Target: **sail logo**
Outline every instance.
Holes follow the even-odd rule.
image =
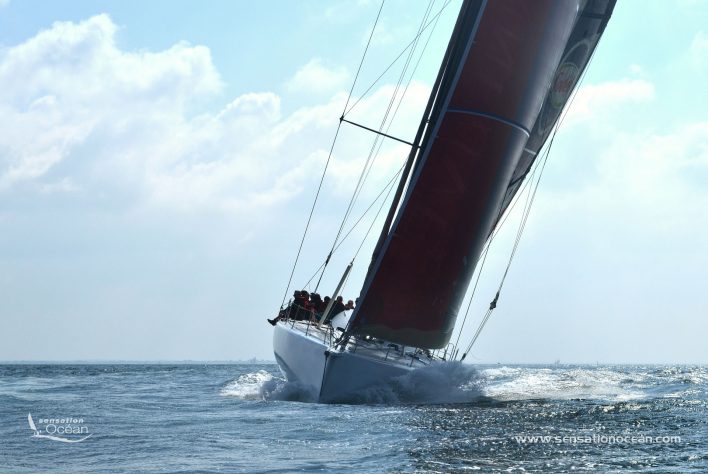
[[[570,94],[575,84],[580,72],[580,68],[575,64],[571,62],[566,62],[559,67],[551,93],[550,100],[553,107],[560,108],[564,105]]]
[[[84,422],[83,418],[66,417],[58,418],[38,418],[36,425],[31,413],[28,413],[28,421],[29,427],[33,432],[32,437],[37,438],[48,439],[54,441],[68,443],[76,443],[84,441],[92,436],[87,425]]]

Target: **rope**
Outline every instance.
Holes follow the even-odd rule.
[[[334,137],[317,190],[305,227],[301,241],[299,245],[296,257],[291,271],[283,298],[280,307],[281,311],[285,303],[292,280],[304,243],[311,221],[321,190],[322,186],[333,152],[342,123],[340,119]],[[379,9],[358,68],[351,88],[347,99],[344,106],[343,110],[346,111],[351,98],[367,52],[371,43],[372,38],[380,17],[385,0],[382,0],[381,5]]]
[[[363,167],[352,195],[330,250],[326,258],[320,275],[314,291],[318,289],[344,227],[367,179],[383,143],[380,135],[376,135]],[[388,119],[398,94],[401,86],[409,67],[417,45],[417,42],[422,32],[435,0],[430,0],[429,4],[426,10],[415,39],[413,48],[411,48],[392,95],[382,120],[377,131],[381,133],[388,121],[387,133],[390,128],[404,98],[416,70],[414,69],[409,80],[404,89],[397,106],[389,122]],[[416,68],[421,63],[419,58]],[[340,123],[344,118],[344,114],[340,119]]]
[[[458,335],[454,347],[457,347],[467,320],[471,306],[486,261],[491,244],[500,231],[506,221],[523,194],[529,182],[531,182],[538,166],[538,162],[536,162],[532,171],[530,179],[523,182],[521,187],[499,223],[494,230],[482,252],[482,260],[468,303],[463,320],[462,324],[458,332]],[[500,213],[503,212],[500,208]]]
[[[545,166],[553,142],[552,138],[541,162],[541,166],[539,176],[534,186],[530,187],[526,202],[517,233],[514,245],[507,264],[506,268],[495,295],[470,342],[464,352],[460,360],[463,361],[483,330],[497,304],[501,291],[517,249],[531,209]],[[533,173],[531,179],[527,182],[532,182],[533,178]],[[554,137],[557,130],[557,126],[554,132]]]

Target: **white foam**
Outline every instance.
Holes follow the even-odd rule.
[[[234,397],[245,400],[271,400],[300,401],[309,402],[315,400],[315,395],[309,390],[297,383],[289,382],[270,373],[264,370],[259,371],[242,375],[237,379],[226,384],[221,390],[221,396],[227,396]]]
[[[264,399],[264,388],[273,384],[274,379],[272,374],[264,370],[253,373],[243,374],[237,379],[225,385],[221,390],[221,395],[235,397],[247,400]]]
[[[498,378],[512,376],[519,374],[522,370],[521,368],[509,367],[503,366],[501,367],[485,369],[483,371],[485,378]]]
[[[621,401],[626,401],[640,399],[645,397],[644,392],[622,382],[627,375],[613,371],[606,370],[575,368],[552,369],[542,368],[523,368],[513,375],[507,371],[507,377],[499,377],[500,369],[487,369],[482,371],[483,376],[488,380],[482,392],[491,398],[503,400],[548,399],[599,399]]]

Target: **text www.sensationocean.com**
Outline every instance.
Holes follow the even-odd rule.
[[[681,436],[675,436],[630,435],[629,435],[595,435],[564,436],[552,435],[516,435],[512,437],[518,444],[670,444],[681,443]]]

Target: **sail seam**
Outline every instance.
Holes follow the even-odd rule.
[[[530,131],[519,123],[504,118],[497,115],[479,111],[468,109],[450,108],[446,110],[449,113],[458,113],[477,116],[488,118],[499,122],[512,127],[520,131],[525,134],[527,138],[530,137]]]

